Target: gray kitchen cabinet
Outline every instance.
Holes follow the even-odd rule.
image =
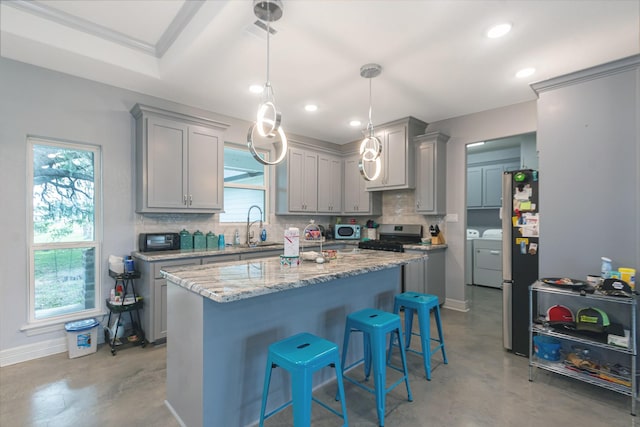
[[[480,208],[483,206],[482,199],[482,177],[483,171],[482,167],[469,167],[467,170],[467,208]]]
[[[503,165],[493,165],[483,167],[483,189],[482,193],[483,197],[483,207],[500,207],[502,198],[502,181]]]
[[[148,342],[159,343],[166,341],[167,335],[167,281],[159,274],[162,269],[178,266],[192,266],[229,261],[275,256],[281,253],[281,249],[275,250],[230,254],[225,254],[209,256],[188,258],[170,259],[159,261],[145,261],[133,255],[138,269],[142,275],[136,284],[136,291],[144,300],[142,321]]]
[[[433,249],[428,251],[428,258],[421,262],[411,263],[404,266],[404,291],[409,291],[429,294],[438,296],[439,304],[444,304],[446,297],[445,268],[445,248]],[[414,253],[424,253],[421,251],[407,250],[407,252]]]
[[[366,187],[366,183],[359,170],[359,164],[360,156],[356,154],[344,158],[344,196],[342,213],[352,215],[381,215],[381,193],[371,192],[367,191]]]
[[[519,169],[519,161],[509,161],[509,162],[478,166],[471,166],[467,168],[467,208],[497,208],[502,206],[502,176],[505,171],[515,170]]]
[[[322,153],[318,157],[318,178],[317,182],[318,188],[318,204],[317,209],[318,213],[339,214],[342,209],[342,190],[343,186],[342,171],[342,159],[339,157]]]
[[[314,151],[295,147],[290,147],[288,150],[286,161],[279,163],[276,168],[277,180],[276,209],[276,213],[280,214],[299,213],[315,213],[318,208],[318,153]]]
[[[446,143],[450,137],[438,132],[431,132],[414,138],[416,158],[416,188],[415,192],[416,206],[416,212],[423,214],[434,215],[444,215],[446,212]]]
[[[204,118],[194,117],[157,108],[136,104],[131,112],[136,121],[136,211],[142,213],[215,213],[223,209],[223,178],[224,162],[223,156],[224,142],[221,135],[228,125]]]
[[[408,117],[397,121],[378,126],[375,133],[382,143],[381,163],[382,171],[378,179],[366,182],[366,190],[371,191],[406,189],[415,188],[415,162],[412,142],[414,137],[424,133],[427,124],[412,117]],[[374,162],[367,162],[365,166],[369,175],[373,175]]]
[[[164,341],[167,335],[167,321],[166,317],[167,301],[167,284],[166,279],[162,278],[159,271],[165,268],[175,266],[200,265],[200,258],[179,259],[153,262],[144,261],[134,257],[135,262],[141,275],[137,285],[136,290],[144,300],[143,311],[142,326],[146,333],[146,337],[149,342],[156,343]]]

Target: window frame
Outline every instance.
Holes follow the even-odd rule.
[[[102,307],[102,274],[103,214],[103,180],[102,176],[103,166],[102,146],[94,144],[63,140],[47,137],[27,136],[27,165],[26,169],[27,179],[26,213],[28,264],[27,268],[28,306],[27,325],[22,330],[49,326],[89,317],[100,316],[105,313]],[[33,199],[34,177],[34,157],[33,153],[35,145],[43,145],[72,150],[92,152],[94,157],[94,231],[93,240],[70,242],[34,243],[34,206]],[[41,250],[49,250],[68,249],[71,248],[91,248],[95,251],[94,270],[95,283],[94,296],[94,308],[56,315],[42,319],[37,319],[35,313],[35,252]]]
[[[234,188],[254,190],[260,190],[264,191],[264,201],[263,218],[264,216],[263,224],[268,224],[268,214],[270,206],[270,200],[271,196],[269,191],[270,185],[270,168],[266,165],[261,164],[264,172],[263,179],[263,185],[261,186],[229,183],[223,182],[223,188]],[[229,148],[251,153],[246,145],[239,144],[232,142],[224,141],[224,148],[230,147]],[[244,224],[244,222],[238,222],[222,221],[220,216],[219,221],[219,225],[225,225]],[[256,148],[256,151],[261,154],[264,154],[267,160],[271,154],[269,150],[260,149]]]

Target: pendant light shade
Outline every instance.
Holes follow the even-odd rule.
[[[261,20],[266,22],[267,44],[267,71],[266,82],[262,91],[262,95],[261,102],[258,108],[255,123],[249,127],[247,138],[247,144],[251,153],[256,160],[265,165],[274,165],[279,163],[285,158],[288,144],[286,136],[281,126],[281,113],[277,110],[274,92],[269,79],[269,71],[270,47],[269,43],[270,37],[270,23],[281,18],[283,14],[282,2],[279,0],[253,0],[253,13]],[[275,160],[270,161],[256,150],[255,146],[259,139],[264,143],[272,145],[276,153]]]
[[[360,75],[364,78],[369,79],[369,120],[366,131],[366,134],[360,145],[359,151],[360,157],[358,165],[359,170],[364,179],[368,181],[376,180],[380,176],[381,170],[381,161],[380,156],[382,152],[382,144],[378,137],[374,136],[374,128],[372,123],[371,80],[381,74],[382,68],[379,64],[370,63],[362,66],[360,70]],[[370,168],[374,168],[372,174]]]

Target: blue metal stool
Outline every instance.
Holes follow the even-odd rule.
[[[337,345],[329,341],[308,333],[301,333],[269,345],[259,425],[263,427],[264,420],[292,404],[293,404],[293,427],[309,427],[311,423],[311,403],[314,401],[343,419],[344,426],[348,426],[341,367]],[[313,373],[327,366],[335,367],[338,389],[338,395],[341,401],[342,414],[312,396]],[[265,415],[272,369],[278,367],[288,371],[291,375],[292,393],[292,400]]]
[[[427,380],[431,380],[431,358],[437,350],[441,350],[443,358],[444,364],[448,364],[445,347],[441,322],[438,297],[434,295],[411,292],[406,292],[395,296],[394,301],[394,313],[399,313],[400,307],[404,307],[405,327],[405,349],[410,352],[423,356],[423,361]],[[430,329],[430,314],[433,309],[439,337],[437,338],[431,338]],[[410,348],[410,344],[412,335],[420,336],[422,351],[414,350]],[[420,333],[412,332],[413,318],[414,311],[418,314]],[[432,348],[431,341],[435,341],[439,344]],[[389,355],[395,342],[392,341],[389,351]]]
[[[380,427],[384,426],[385,406],[385,397],[388,392],[404,381],[406,386],[409,401],[413,401],[409,383],[404,347],[400,346],[400,350],[403,367],[402,369],[391,366],[385,358],[386,348],[386,335],[390,333],[392,342],[394,333],[400,342],[402,338],[402,333],[400,317],[396,314],[374,309],[365,309],[348,315],[346,322],[342,358],[342,364],[345,371],[358,364],[364,360],[365,376],[365,382],[369,378],[372,362],[374,373],[374,389],[369,388],[360,382],[343,374],[345,379],[369,392],[373,393],[376,397],[377,413]],[[348,350],[349,339],[351,332],[363,332],[364,348],[364,357],[348,366],[344,367]],[[389,387],[386,387],[386,365],[404,374],[402,377]]]

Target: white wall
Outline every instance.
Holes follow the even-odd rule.
[[[67,350],[63,324],[56,324],[45,333],[29,334],[21,330],[27,323],[28,280],[27,225],[26,197],[31,193],[26,186],[26,135],[97,144],[103,149],[104,224],[102,254],[102,274],[99,280],[103,295],[107,295],[114,282],[108,277],[107,258],[109,254],[124,255],[137,249],[136,233],[147,230],[178,231],[182,228],[207,230],[213,228],[231,233],[237,226],[219,226],[217,215],[136,215],[134,193],[134,121],[129,111],[138,102],[183,113],[203,116],[231,124],[224,136],[225,140],[244,144],[249,123],[244,121],[87,80],[0,58],[0,195],[2,202],[0,213],[0,288],[0,366]],[[271,214],[272,226],[280,230],[287,224],[305,226],[309,217],[276,217]],[[291,139],[320,144],[328,143],[290,134]],[[328,218],[317,217],[317,222],[328,223]]]
[[[447,213],[458,215],[458,222],[450,222],[446,224],[448,249],[446,255],[446,298],[445,307],[462,310],[468,310],[470,302],[464,278],[465,265],[464,260],[466,236],[466,144],[522,134],[536,130],[536,101],[531,101],[510,106],[459,117],[432,123],[428,126],[427,131],[439,131],[450,136],[447,146]]]

